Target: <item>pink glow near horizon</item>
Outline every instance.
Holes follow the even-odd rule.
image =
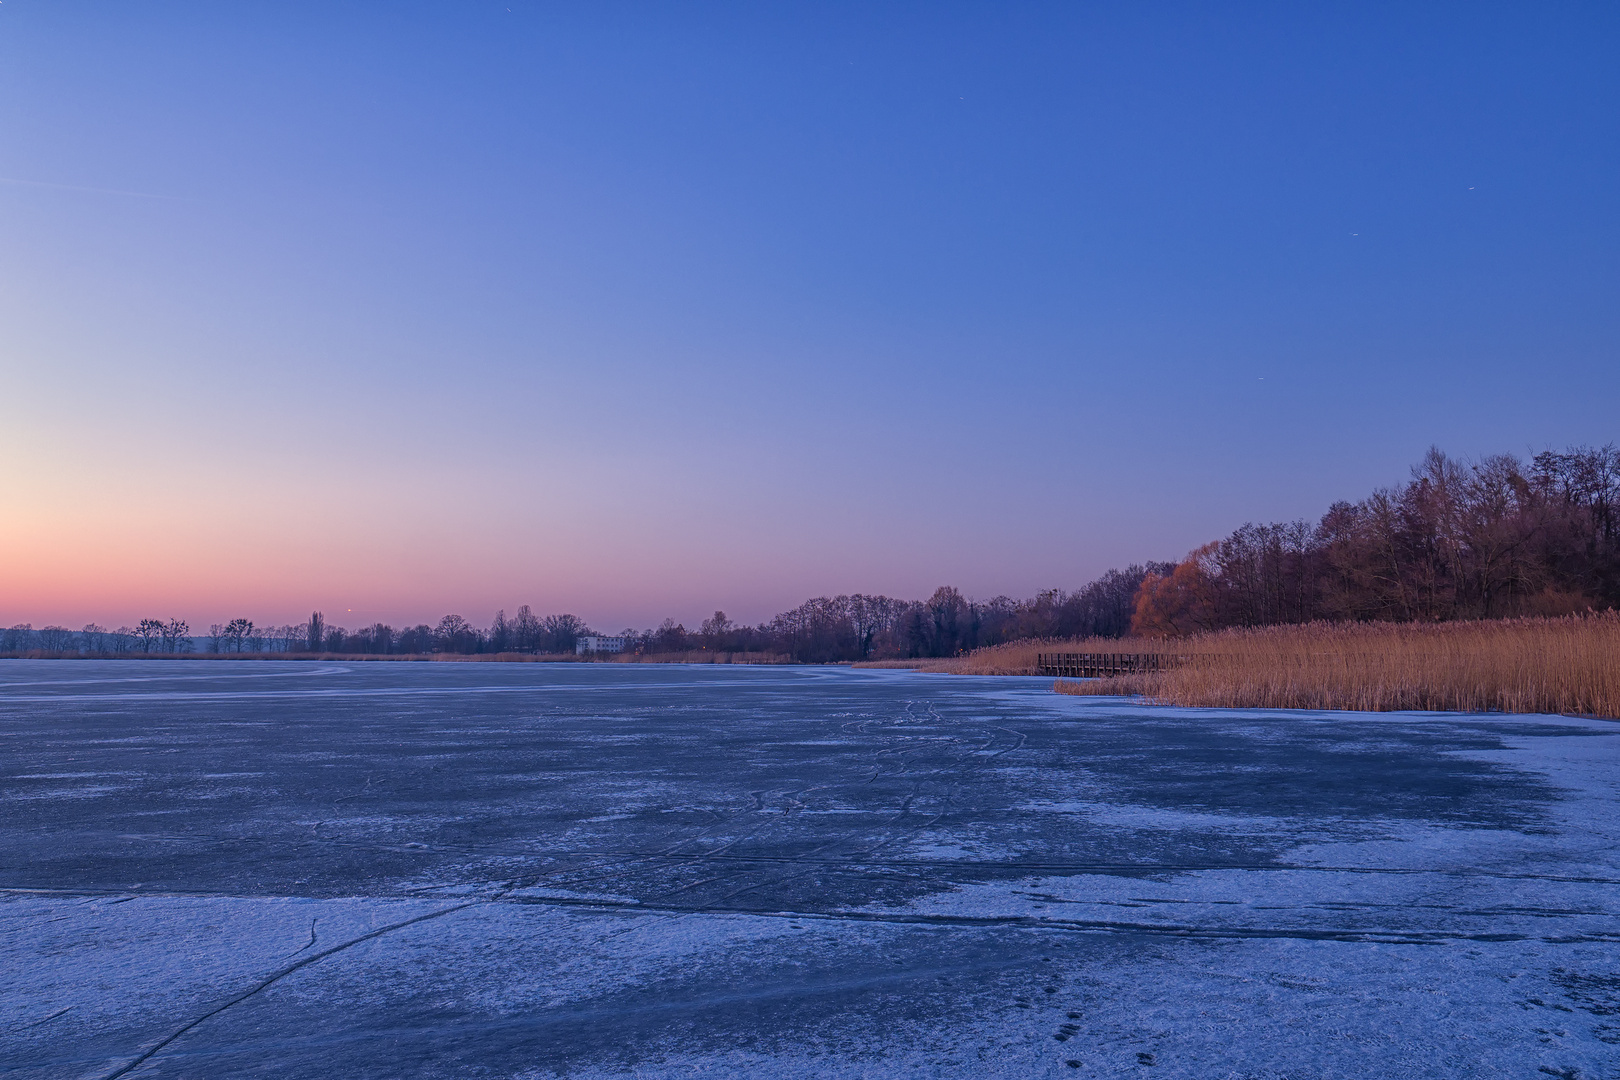
[[[317,608],[339,624],[418,624],[453,612],[485,626],[498,608],[576,614],[602,630],[727,614],[754,623],[817,595],[860,592],[921,599],[943,583],[979,598],[1077,588],[1112,566],[1173,558],[1246,522],[1317,518],[1331,502],[1401,481],[1431,443],[1463,456],[1615,441],[1620,238],[1608,140],[1620,83],[1609,10],[1492,11],[1465,22],[1425,10],[1257,9],[1188,25],[1132,5],[843,13],[763,6],[717,21],[674,7],[633,20],[587,5],[511,10],[445,5],[390,14],[328,4],[289,22],[279,7],[3,4],[0,13],[0,623],[119,625],[146,617],[295,624]]]

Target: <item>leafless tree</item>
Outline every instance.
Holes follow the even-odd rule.
[[[728,636],[733,628],[733,624],[722,610],[716,610],[712,616],[701,624],[699,634],[702,647],[711,650],[722,650],[726,648]]]
[[[162,626],[160,637],[163,651],[170,654],[191,653],[193,644],[189,634],[189,627],[186,621],[172,618]]]
[[[73,632],[65,627],[52,625],[45,627],[38,632],[39,648],[46,652],[53,653],[66,653],[72,651],[77,651]]]
[[[541,650],[545,631],[539,619],[534,616],[529,605],[521,605],[511,624],[512,647],[519,652],[532,653]]]
[[[506,618],[503,609],[498,611],[487,636],[487,643],[491,652],[500,653],[512,651],[513,641],[512,627]]]
[[[164,621],[150,618],[141,620],[133,631],[137,650],[143,653],[150,653],[161,647],[165,628]]]
[[[254,625],[250,620],[239,618],[233,620],[224,627],[221,635],[224,645],[224,651],[239,653],[243,652],[246,641],[253,634]]]
[[[579,637],[589,634],[589,629],[583,620],[571,614],[547,615],[541,622],[544,651],[551,653],[573,653]]]

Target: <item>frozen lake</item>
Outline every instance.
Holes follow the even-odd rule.
[[[829,669],[575,665],[0,661],[0,1072],[9,1077],[988,1077],[1285,1078],[1620,1076],[1620,724],[1557,717],[1188,711],[1050,694],[1048,681]]]

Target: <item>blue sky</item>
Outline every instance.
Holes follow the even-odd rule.
[[[751,621],[821,592],[921,595],[946,582],[979,596],[1077,586],[1113,565],[1180,554],[1247,521],[1317,516],[1328,504],[1398,480],[1431,443],[1467,456],[1616,439],[1620,11],[1608,5],[976,5],[96,4],[10,0],[0,6],[0,373],[0,558],[10,579],[0,620],[115,621],[154,613],[287,620],[316,607],[357,623],[535,606],[615,627],[726,611]]]

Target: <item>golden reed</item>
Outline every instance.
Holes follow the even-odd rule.
[[[1041,675],[1037,660],[1039,654],[1059,652],[1114,653],[1185,652],[1188,639],[1028,638],[993,646],[981,647],[966,655],[956,657],[854,662],[855,668],[891,668],[933,673],[980,675]],[[1101,692],[1140,692],[1111,690]]]
[[[1620,718],[1620,615],[1612,611],[1581,616],[1424,624],[1312,624],[1227,631],[1165,641],[1088,642],[1039,651],[1173,652],[1193,658],[1191,663],[1162,673],[1083,681],[1059,680],[1053,689],[1073,695],[1140,694],[1156,702],[1182,706],[1386,711],[1397,710],[1497,711],[1521,713],[1551,713]]]

